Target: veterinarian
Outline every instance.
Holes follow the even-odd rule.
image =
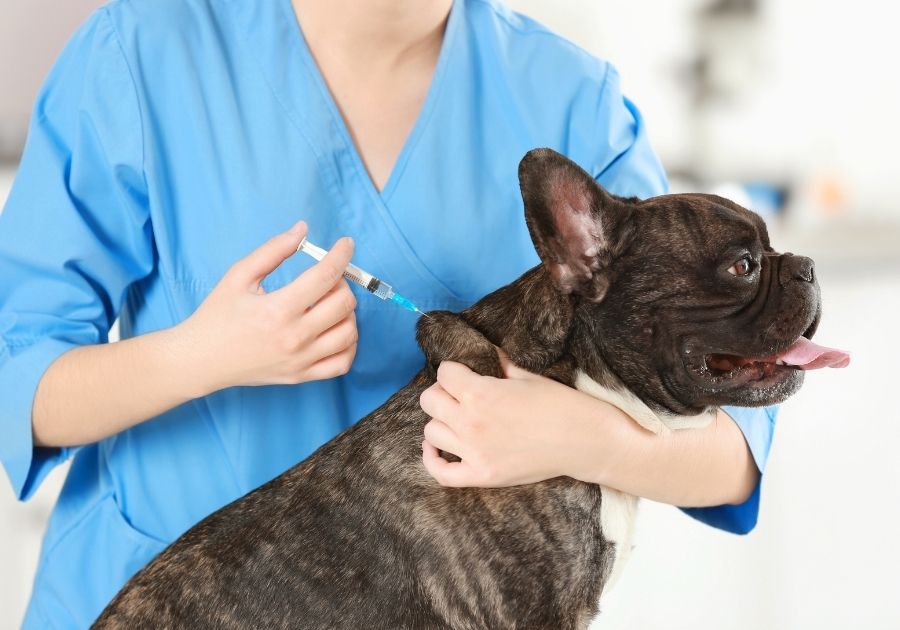
[[[666,180],[637,109],[623,97],[615,68],[491,0],[324,0],[116,0],[96,12],[68,43],[38,96],[24,156],[0,224],[0,456],[17,497],[26,501],[53,467],[74,460],[45,537],[25,628],[85,628],[131,575],[195,522],[298,462],[402,387],[423,363],[414,341],[415,315],[349,288],[339,275],[349,259],[383,278],[424,309],[461,309],[538,262],[523,220],[515,168],[531,147],[551,146],[577,161],[615,194],[646,197],[666,192]],[[717,527],[744,533],[756,523],[759,481],[772,434],[774,410],[727,409],[710,428],[654,438],[609,405],[509,365],[506,381],[482,377],[449,362],[421,404],[434,419],[424,432],[423,463],[441,484],[507,486],[565,474],[691,509],[688,513]],[[325,260],[315,265],[292,253],[307,230],[315,243],[336,243]],[[452,445],[464,462],[448,465],[433,449]],[[110,328],[118,317],[122,341],[107,343]]]

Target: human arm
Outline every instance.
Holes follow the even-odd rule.
[[[294,253],[307,228],[303,223],[276,237],[233,266],[193,315],[177,326],[113,343],[85,345],[73,348],[54,361],[39,382],[32,412],[34,443],[38,446],[74,446],[103,439],[183,403],[233,385],[293,384],[337,376],[347,372],[355,355],[357,334],[354,314],[355,300],[341,274],[352,254],[352,242],[343,238],[321,262],[285,287],[266,295],[260,282],[285,259]]]
[[[617,408],[549,379],[526,372],[504,361],[506,380],[480,376],[459,363],[444,362],[438,370],[438,382],[422,395],[422,408],[434,419],[426,425],[423,460],[430,473],[443,485],[493,487],[528,483],[563,475],[606,486],[640,496],[680,506],[710,506],[743,502],[755,488],[760,475],[740,428],[722,411],[715,422],[703,429],[685,430],[659,435],[646,431]],[[462,462],[446,462],[436,454],[436,447],[461,456]]]
[[[32,422],[38,385],[56,360],[78,358],[77,353],[90,353],[92,365],[68,364],[60,396],[51,395],[37,410],[56,418],[73,411],[89,377],[101,391],[97,409],[82,408],[72,430],[94,421],[92,412],[121,414],[122,407],[110,405],[110,396],[129,405],[149,405],[128,418],[115,418],[124,425],[205,389],[178,383],[180,390],[161,403],[142,389],[144,376],[154,370],[165,378],[181,371],[176,365],[169,375],[161,344],[151,356],[137,346],[166,335],[154,333],[146,340],[107,344],[109,330],[126,301],[131,302],[143,330],[153,326],[154,318],[139,310],[145,292],[159,287],[168,270],[162,269],[154,235],[167,226],[154,224],[166,215],[150,215],[157,192],[166,190],[159,173],[147,168],[140,100],[108,9],[100,8],[70,40],[38,95],[24,151],[9,198],[0,217],[0,400],[0,460],[17,498],[28,499],[51,469],[71,455],[72,449],[40,445],[83,443],[117,428],[110,425],[93,435],[49,435],[39,425],[36,444]],[[205,343],[211,359],[218,362],[229,345]],[[171,307],[178,318],[188,317],[195,302]],[[211,324],[203,329],[213,338],[223,333]],[[236,358],[245,346],[230,344]],[[179,361],[188,347],[178,343]],[[109,365],[107,353],[121,353]],[[185,207],[182,212],[203,210]]]

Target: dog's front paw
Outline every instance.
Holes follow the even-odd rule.
[[[425,355],[427,363],[426,368],[433,377],[440,363],[447,360],[462,363],[478,374],[502,378],[503,373],[496,347],[480,332],[471,326],[458,314],[447,311],[432,311],[425,317],[420,318],[417,327],[417,340]]]

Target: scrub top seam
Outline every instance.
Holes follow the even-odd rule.
[[[369,195],[374,192],[379,202],[384,202],[365,166],[359,151],[353,142],[348,125],[340,111],[337,103],[329,88],[322,72],[315,60],[312,52],[296,13],[284,4],[279,3],[281,10],[293,27],[291,33],[294,42],[300,45],[300,60],[318,92],[321,99],[329,113],[330,123],[343,151],[347,154],[355,175],[359,181],[362,188],[366,190]],[[282,0],[289,3],[291,0]]]
[[[103,493],[96,497],[86,509],[60,533],[49,547],[41,550],[38,570],[35,576],[35,586],[40,580],[46,566],[45,559],[50,557],[63,541],[67,537],[81,525],[98,507],[102,502],[108,498],[113,497],[113,493],[111,488],[107,488]]]
[[[12,354],[8,351],[15,350],[27,349],[47,339],[47,336],[40,336],[18,337],[14,340],[9,339],[4,335],[0,333],[0,358]]]
[[[153,228],[153,214],[150,207],[151,203],[150,187],[147,175],[147,150],[145,116],[145,107],[142,101],[133,69],[122,44],[121,36],[110,13],[108,4],[103,9],[113,37],[115,41],[125,67],[132,90],[138,114],[141,148],[140,153],[141,157],[140,174],[144,187],[143,196],[145,203],[141,205],[141,209],[146,211],[146,218],[145,225],[149,225],[149,245],[152,257],[152,261],[148,272],[132,282],[130,286],[135,286],[139,281],[152,276],[155,270],[158,274],[161,263]],[[124,304],[120,302],[118,308],[108,326],[110,327],[119,316]],[[121,192],[117,191],[117,196],[121,196]],[[116,0],[122,3],[126,0]],[[108,329],[106,334],[108,342]]]
[[[296,15],[291,9],[290,12],[283,2],[290,2],[290,0],[282,0],[278,5],[278,9],[288,21],[287,28],[291,29],[290,37],[299,42],[309,54],[300,56],[300,61],[306,69],[312,76],[317,89],[325,101],[327,105],[331,104],[327,94],[323,92],[323,86],[320,85],[318,68],[311,68],[310,63],[312,54],[305,40],[305,36],[302,31],[302,28]],[[330,115],[334,118],[334,113],[329,106]],[[330,123],[335,124],[334,119]],[[326,91],[328,86],[324,86]]]
[[[535,22],[533,28],[525,28],[512,22],[509,18],[496,8],[495,3],[490,0],[468,0],[486,6],[494,16],[503,21],[510,29],[523,36],[538,35],[547,36],[568,46],[590,60],[604,62],[574,42],[548,28],[542,24]],[[525,14],[514,11],[514,13],[530,20],[532,19]]]
[[[387,183],[393,189],[379,192],[364,166],[361,155],[353,143],[346,122],[340,114],[337,104],[327,87],[324,77],[315,62],[310,49],[295,14],[282,5],[285,15],[291,18],[296,26],[292,36],[301,47],[302,61],[330,113],[331,124],[335,126],[344,149],[350,156],[354,175],[357,179],[359,187],[371,201],[392,239],[400,245],[399,249],[411,264],[425,279],[439,287],[455,300],[463,300],[433,273],[418,256],[387,206],[384,191],[391,193],[397,188],[392,184],[395,174],[393,170]],[[426,101],[429,111],[421,111],[411,132],[416,136],[407,138],[398,160],[408,153],[409,142],[418,142],[423,126],[422,116],[430,116],[433,110],[437,94],[441,89],[452,49],[455,44],[457,31],[464,16],[460,13],[464,8],[464,0],[454,0],[445,33],[445,39],[435,71],[438,83],[430,85]],[[376,250],[371,254],[380,260],[380,253]]]
[[[323,174],[323,179],[336,197],[347,200],[340,208],[352,211],[348,216],[348,220],[359,220],[360,214],[347,197],[341,182],[343,178],[357,178],[352,182],[362,197],[370,200],[366,207],[373,205],[381,223],[411,268],[428,284],[438,289],[453,299],[460,299],[420,259],[397,224],[371,179],[365,172],[358,154],[352,144],[347,144],[348,131],[345,126],[335,125],[338,121],[335,117],[336,105],[328,93],[322,91],[326,89],[323,78],[317,67],[311,67],[312,55],[307,45],[298,20],[288,0],[272,0],[275,4],[271,8],[281,19],[278,35],[299,55],[299,69],[305,72],[329,113],[330,131],[336,132],[337,138],[330,138],[331,143],[337,141],[333,152],[336,159],[345,159],[348,154],[350,158],[350,164],[344,163],[340,165],[326,161],[310,137],[303,130],[303,121],[291,106],[291,93],[282,94],[270,79],[262,53],[256,50],[245,24],[240,25],[245,43],[257,60],[257,65],[271,91],[292,123],[311,147]],[[458,14],[464,7],[462,0],[457,0],[453,5]],[[370,253],[386,268],[377,249]]]
[[[602,164],[602,169],[597,173],[592,175],[593,179],[605,187],[607,186],[599,180],[621,160],[625,159],[634,145],[637,138],[637,133],[638,125],[637,120],[633,120],[631,127],[633,134],[630,144],[604,164]],[[606,63],[604,75],[599,87],[598,97],[598,101],[602,101],[609,88],[609,84],[613,77],[614,71],[611,63]],[[599,128],[597,132],[598,137],[602,135]],[[613,192],[616,191],[609,189]]]
[[[241,28],[243,44],[248,48],[260,74],[276,101],[285,113],[288,120],[301,136],[314,156],[318,164],[324,180],[334,196],[347,200],[339,182],[340,176],[333,164],[327,160],[325,155],[305,130],[301,117],[272,82],[266,67],[260,55],[253,46],[249,44],[249,33]],[[299,24],[292,10],[288,11],[284,4],[279,0],[275,9],[288,21],[288,25],[281,25],[287,27],[293,22],[295,30],[299,31]],[[287,36],[296,38],[297,33],[287,32]],[[305,63],[301,55],[301,63]]]
[[[294,28],[292,33],[296,42],[301,45],[303,54],[301,60],[318,91],[329,112],[331,125],[335,128],[343,149],[349,154],[354,171],[362,186],[387,209],[386,202],[393,194],[397,186],[396,182],[404,170],[412,151],[419,141],[435,108],[435,104],[444,84],[444,79],[456,38],[463,0],[454,0],[450,11],[438,60],[423,105],[414,122],[393,165],[383,189],[379,191],[365,165],[360,150],[353,141],[349,126],[317,63],[296,14],[285,5],[281,5],[284,13],[293,24]]]
[[[141,149],[141,174],[146,189],[148,185],[146,174],[146,152],[145,125],[144,119],[145,114],[138,89],[133,70],[129,62],[123,46],[121,42],[121,37],[110,14],[109,5],[102,8],[105,17],[128,74],[129,81],[131,85],[138,111],[138,119],[140,131]]]
[[[236,469],[232,456],[220,431],[211,408],[208,397],[204,396],[190,401],[196,407],[203,407],[198,412],[207,426],[209,426],[218,442],[223,456],[223,460],[231,474],[231,478],[233,485],[239,496],[246,494],[250,489],[244,488]]]
[[[32,607],[29,601],[29,608],[26,614],[33,614],[38,617],[43,624],[43,628],[48,628],[54,630],[60,627],[52,622],[44,615],[43,611],[38,608]]]
[[[248,40],[249,36],[244,29],[241,29],[241,40],[246,49],[248,49],[256,67],[258,72],[269,89],[276,101],[285,113],[291,124],[301,136],[309,147],[323,171],[328,171],[328,165],[322,153],[304,130],[302,124],[297,118],[293,108],[288,105],[282,98],[279,92],[271,82],[267,71],[258,54]]]
[[[425,132],[436,109],[445,85],[449,67],[451,63],[453,49],[457,47],[458,32],[461,27],[458,23],[464,16],[458,15],[465,0],[454,0],[444,33],[445,40],[432,78],[432,83],[429,87],[423,107],[418,116],[411,133],[398,156],[388,180],[379,195],[386,207],[388,202],[393,196],[416,148]]]

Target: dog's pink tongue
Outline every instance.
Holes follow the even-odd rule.
[[[784,363],[806,370],[818,369],[826,367],[839,368],[846,367],[850,361],[850,354],[845,351],[820,346],[801,336],[796,342],[778,356]]]

